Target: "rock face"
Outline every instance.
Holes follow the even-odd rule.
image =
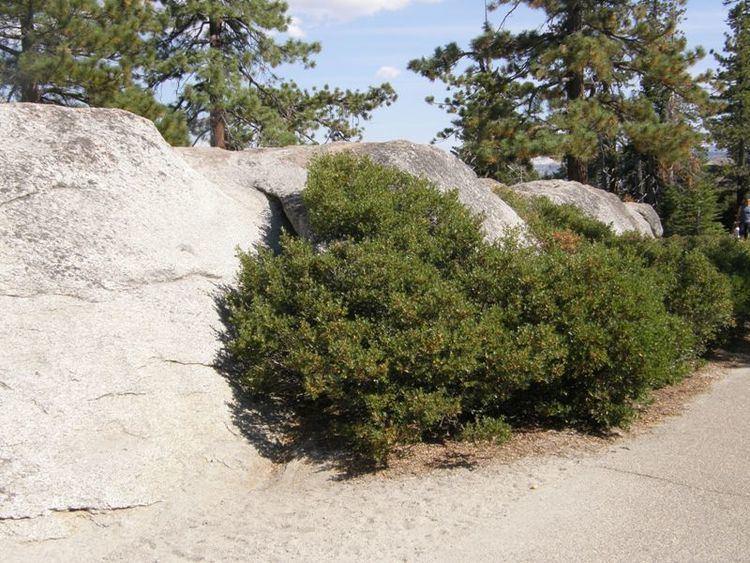
[[[545,180],[517,184],[510,187],[519,193],[532,196],[543,196],[558,204],[571,204],[577,207],[587,215],[611,226],[615,233],[620,234],[631,231],[650,236],[662,236],[644,217],[639,207],[637,211],[624,203],[614,194],[581,183],[561,180]],[[651,210],[656,219],[653,225],[661,226],[655,213]],[[645,204],[639,205],[649,207]]]
[[[473,212],[484,215],[484,227],[489,240],[496,240],[511,228],[524,232],[524,223],[511,207],[486,188],[473,171],[461,161],[438,148],[401,141],[380,143],[337,143],[321,146],[297,146],[274,149],[260,149],[229,153],[218,149],[204,148],[180,149],[181,155],[197,169],[205,171],[224,185],[231,182],[244,187],[249,186],[279,199],[286,215],[297,233],[309,236],[309,227],[302,197],[307,175],[306,167],[311,158],[317,155],[345,150],[370,157],[375,162],[392,166],[411,174],[427,178],[443,191],[457,189],[460,201]]]
[[[5,146],[0,154],[0,205],[3,211],[0,244],[3,267],[0,271],[0,291],[32,297],[38,294],[58,293],[86,298],[147,284],[201,276],[218,279],[233,273],[232,243],[257,241],[271,213],[266,197],[249,189],[238,202],[233,191],[226,192],[189,167],[159,136],[150,122],[117,110],[69,110],[39,106],[1,105],[0,134]],[[229,245],[218,244],[222,236]],[[238,210],[228,215],[227,208]]]
[[[235,436],[227,403],[232,392],[211,366],[217,346],[214,329],[218,324],[212,295],[219,283],[230,282],[237,268],[235,248],[259,243],[277,221],[267,197],[250,189],[240,194],[197,173],[166,144],[150,122],[118,110],[74,110],[48,106],[0,104],[0,425],[0,519],[30,518],[52,511],[118,509],[158,502],[169,489],[216,470],[217,460],[236,467],[260,467],[266,462],[243,440]]]

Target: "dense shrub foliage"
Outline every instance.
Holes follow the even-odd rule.
[[[695,250],[704,255],[729,281],[730,285],[735,319],[738,326],[743,327],[750,319],[750,246],[727,235],[717,235],[677,239],[683,247]]]
[[[625,238],[614,241],[621,252],[639,256],[649,268],[658,273],[665,290],[665,303],[669,311],[687,321],[695,338],[695,353],[702,354],[734,325],[736,302],[742,296],[733,291],[730,277],[721,272],[708,253],[709,247],[701,245],[695,246],[697,239],[671,237],[664,240]],[[742,245],[730,237],[719,236],[708,239],[716,243],[724,239],[735,249]]]
[[[315,241],[283,236],[279,254],[264,249],[242,254],[237,288],[227,296],[233,335],[227,350],[242,365],[242,384],[251,394],[292,406],[301,417],[314,417],[328,432],[371,460],[384,462],[394,445],[452,437],[468,440],[504,440],[511,425],[531,421],[554,421],[600,429],[629,422],[635,406],[652,388],[674,381],[731,320],[730,283],[714,268],[705,251],[636,239],[626,242],[573,208],[553,206],[547,202],[527,203],[527,214],[542,217],[535,225],[559,225],[561,229],[535,232],[543,246],[524,247],[512,238],[492,245],[484,241],[480,224],[459,202],[455,193],[441,194],[425,181],[350,155],[324,156],[311,165],[305,197]]]
[[[525,360],[518,363],[531,370],[525,379],[516,381],[515,395],[501,406],[511,412],[521,411],[522,417],[533,413],[565,422],[604,427],[626,423],[632,414],[632,406],[649,388],[663,384],[681,374],[692,354],[694,341],[686,321],[668,312],[665,303],[665,289],[658,276],[637,260],[600,245],[582,245],[574,253],[551,249],[543,254],[531,248],[526,250],[492,247],[486,252],[491,258],[471,271],[476,283],[469,285],[469,293],[486,308],[496,307],[504,313],[506,327],[513,333],[543,332],[547,339],[530,343],[528,357],[534,357],[540,347],[548,351],[547,363],[534,365]],[[486,366],[488,374],[505,379],[506,362]],[[499,382],[494,381],[481,392],[486,397]]]
[[[656,275],[664,291],[664,301],[668,311],[680,317],[688,323],[694,335],[694,353],[701,354],[726,333],[726,329],[734,325],[734,319],[743,324],[750,314],[750,250],[727,234],[719,234],[689,237],[670,237],[664,240],[647,238],[634,234],[616,236],[610,227],[585,215],[573,205],[557,205],[544,197],[524,197],[502,186],[495,191],[526,220],[531,231],[544,248],[571,250],[586,242],[594,244],[599,243],[635,260],[639,260]]]

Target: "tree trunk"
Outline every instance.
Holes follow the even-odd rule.
[[[571,155],[567,155],[565,158],[566,166],[567,180],[579,182],[584,184],[588,184],[588,170],[586,162],[581,159]]]
[[[33,36],[34,28],[34,19],[35,13],[33,0],[28,0],[26,13],[22,15],[20,23],[21,33],[21,55],[33,52],[34,47],[34,40]],[[41,99],[41,92],[38,84],[29,76],[24,76],[24,70],[19,68],[19,86],[22,102],[40,103]]]
[[[577,156],[569,154],[565,156],[567,179],[571,181],[577,181],[583,183],[588,183],[588,168],[586,162]],[[570,102],[583,98],[585,94],[584,76],[582,70],[573,69],[568,74],[565,88],[567,99]],[[567,33],[572,34],[583,30],[583,9],[579,1],[574,1],[568,9],[568,15],[565,27]]]
[[[636,177],[637,187],[636,192],[638,196],[641,196],[647,193],[647,192],[644,186],[643,166],[643,162],[641,156],[637,154]],[[639,201],[643,199],[642,197],[638,197]]]
[[[226,149],[226,126],[225,111],[222,107],[221,100],[214,90],[211,88],[210,115],[211,141],[211,146],[223,149]],[[215,49],[221,49],[222,45],[222,31],[223,23],[221,19],[209,19],[210,48]]]
[[[226,134],[225,113],[223,109],[215,109],[210,110],[211,143],[211,146],[223,149],[226,149]]]

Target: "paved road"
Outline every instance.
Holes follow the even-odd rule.
[[[194,489],[179,491],[155,506],[106,514],[60,514],[25,522],[5,523],[6,540],[0,535],[0,559],[7,561],[237,561],[241,560],[438,561],[750,561],[750,369],[734,369],[716,383],[710,391],[694,400],[683,415],[668,420],[650,433],[612,445],[608,451],[565,459],[528,459],[488,469],[439,471],[426,476],[391,480],[374,478],[350,482],[333,481],[303,464],[287,466],[262,487],[242,485],[242,477],[228,471],[226,481],[196,484]]]
[[[505,518],[494,525],[491,533],[473,534],[458,546],[443,553],[447,559],[460,558],[462,548],[469,546],[483,559],[492,559],[494,554],[511,560],[690,561],[750,561],[750,369],[736,369],[715,384],[711,391],[695,401],[684,415],[670,420],[652,433],[606,454],[585,459],[579,467],[518,501]]]

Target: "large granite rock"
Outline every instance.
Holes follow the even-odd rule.
[[[245,188],[249,186],[279,199],[288,219],[299,234],[309,236],[309,227],[302,199],[307,175],[306,166],[312,157],[325,153],[348,151],[368,156],[375,162],[392,166],[414,175],[427,178],[443,191],[456,189],[460,200],[472,212],[484,215],[484,227],[489,240],[496,240],[511,228],[523,233],[526,225],[510,206],[484,186],[482,182],[468,166],[453,156],[433,146],[413,144],[404,140],[380,143],[337,143],[320,146],[298,146],[230,152],[209,148],[195,148],[179,149],[183,157],[193,165],[224,185],[232,183]]]
[[[231,282],[237,267],[235,248],[260,243],[276,221],[267,197],[253,190],[237,191],[198,174],[166,144],[151,123],[124,111],[71,109],[23,104],[0,104],[0,407],[0,520],[32,518],[49,512],[121,509],[158,502],[171,490],[233,467],[259,475],[267,462],[235,432],[227,403],[233,397],[226,383],[211,367],[218,346],[214,329],[219,325],[212,296],[218,283]]]
[[[512,185],[511,189],[521,194],[531,196],[543,196],[558,204],[572,204],[589,216],[611,226],[615,233],[620,234],[633,231],[648,236],[661,236],[642,215],[640,211],[630,208],[615,195],[609,192],[587,185],[576,182],[560,180],[543,180]]]
[[[188,166],[163,140],[150,122],[118,110],[72,110],[45,106],[1,104],[0,125],[0,203],[3,213],[0,225],[0,254],[4,262],[0,274],[0,291],[26,297],[54,293],[93,299],[114,290],[126,290],[153,283],[202,276],[217,279],[231,275],[235,267],[233,244],[258,241],[271,215],[268,200],[261,194],[249,189],[240,194],[211,181]]]

